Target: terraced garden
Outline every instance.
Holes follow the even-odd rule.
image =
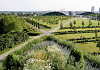
[[[8,19],[3,18],[3,21],[6,20],[6,24],[8,25],[9,24],[16,24],[15,19],[18,19],[16,20],[19,21],[21,22],[17,22],[18,26],[18,29],[12,29],[6,33],[0,34],[2,35],[1,38],[2,38],[0,41],[1,54],[7,52],[5,49],[9,48],[8,49],[12,51],[8,54],[7,54],[3,60],[0,60],[0,70],[100,70],[100,25],[100,21],[83,18],[72,17],[68,16],[33,16],[35,17],[18,18],[13,19],[13,18],[9,19],[9,21],[13,20],[13,22],[11,22],[8,23],[8,20]],[[20,45],[17,47],[21,47],[18,49],[18,48],[13,50],[11,49],[16,48],[16,45]],[[21,25],[22,26],[22,29],[20,29]],[[40,34],[35,34],[36,32]],[[23,24],[25,24],[26,25],[22,25],[22,22]],[[24,20],[22,21],[20,20],[22,19]],[[3,49],[2,48],[1,46],[3,46]],[[1,23],[5,24],[3,22]],[[18,30],[19,29],[19,31],[15,31]],[[3,26],[5,26],[8,27],[5,25]],[[54,29],[57,28],[56,30]],[[25,31],[25,35],[24,33]],[[1,51],[5,51],[3,52]],[[2,44],[3,42],[3,45]]]
[[[70,41],[74,43],[77,49],[78,49],[84,53],[100,53],[99,47],[97,47],[97,45],[100,40],[100,31],[99,33],[100,28],[99,25],[100,21],[93,20],[87,19],[82,19],[79,18],[75,19],[76,20],[70,22],[68,25],[64,25],[64,27],[56,32],[54,32],[55,36],[55,37],[60,38],[63,40],[68,41]],[[91,24],[91,26],[86,26],[90,24]],[[71,27],[70,24],[74,25]],[[84,24],[85,25],[82,24],[83,22]]]
[[[92,69],[99,70],[99,64],[95,61],[96,60],[92,58],[94,57],[90,55],[92,54],[82,54],[82,52],[80,52],[77,48],[73,46],[75,44],[68,42],[66,42],[60,39],[56,38],[52,36],[45,36],[47,37],[43,37],[29,43],[22,49],[15,52],[8,56],[5,61],[6,61],[6,63],[4,63],[7,69],[12,69],[10,68],[15,69],[15,68],[18,69],[22,69],[27,70],[25,69],[35,70],[39,70],[43,69],[50,70],[54,69],[55,70],[81,70],[81,69],[90,70]],[[11,66],[7,67],[6,66],[7,65],[9,65],[8,61],[9,63],[12,59],[13,61],[14,67],[12,64]],[[20,65],[16,67],[16,63],[14,63],[14,62],[18,61]],[[93,61],[94,62],[93,65],[92,65],[90,61]],[[98,58],[97,56],[96,59]],[[21,60],[18,60],[19,59]],[[77,65],[78,64],[80,65]],[[97,65],[94,65],[95,64]]]

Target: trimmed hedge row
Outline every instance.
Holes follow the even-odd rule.
[[[89,42],[93,42],[100,41],[100,37],[97,37],[97,40],[96,37],[92,37],[90,38],[83,38],[71,39],[65,40],[68,41],[74,41],[76,43],[80,43]]]
[[[74,29],[85,28],[100,28],[100,26],[88,26],[86,27],[64,27],[61,29]]]
[[[66,34],[72,34],[85,33],[93,33],[100,32],[100,30],[83,30],[85,31],[79,30],[81,31],[68,31],[58,32],[54,32],[55,35]]]

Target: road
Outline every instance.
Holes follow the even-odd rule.
[[[54,32],[58,30],[59,30],[60,26],[59,24],[58,26],[53,29],[52,29],[48,31],[43,31],[42,30],[43,34],[41,34],[38,36],[33,37],[25,42],[19,45],[18,45],[10,50],[0,55],[0,61],[4,60],[6,57],[7,56],[12,53],[18,50],[19,50],[27,44],[32,41],[38,38],[42,37],[46,35],[49,35]],[[71,19],[71,20],[67,20],[67,22],[63,24],[67,24],[71,23],[69,22],[74,20],[76,19]]]

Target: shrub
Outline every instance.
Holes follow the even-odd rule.
[[[6,48],[12,48],[14,46],[13,37],[13,36],[9,34],[5,34],[1,36],[0,37],[0,49],[1,51],[5,49]]]
[[[14,43],[17,44],[25,41],[30,37],[26,34],[28,33],[22,32],[12,32],[14,33],[10,33],[13,35],[14,39]]]
[[[21,32],[22,31],[25,26],[26,28],[25,21],[23,19],[16,16],[8,15],[10,16],[6,15],[4,16],[2,16],[0,22],[0,34],[4,34],[12,31],[20,31]],[[2,31],[1,32],[1,30],[2,30]]]
[[[27,34],[28,33],[20,32],[14,32],[12,33],[4,34],[0,36],[0,50],[2,51],[7,48],[11,48],[15,46],[13,45],[15,45],[22,42],[26,41],[29,37]]]
[[[8,55],[4,62],[4,70],[23,70],[24,65],[22,61],[21,62],[22,58],[21,56],[12,55]]]

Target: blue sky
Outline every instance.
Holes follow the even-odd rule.
[[[41,10],[75,10],[80,11],[81,10],[86,11],[90,11],[91,10],[91,6],[95,6],[95,10],[99,10],[98,9],[100,6],[100,0],[0,0],[0,11],[26,11]]]

